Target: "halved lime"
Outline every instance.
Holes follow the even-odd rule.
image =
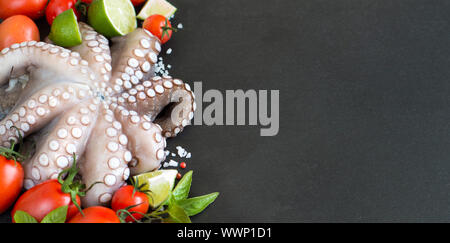
[[[148,0],[140,12],[137,17],[138,19],[143,20],[147,19],[149,16],[157,14],[165,16],[167,18],[171,17],[176,11],[178,9],[165,0]]]
[[[57,16],[54,20],[52,24],[50,33],[49,38],[54,44],[64,47],[71,47],[79,45],[82,43],[82,39],[77,20],[77,18],[72,8],[63,12]]]
[[[141,189],[146,190],[150,190],[148,197],[149,197],[149,203],[152,208],[155,208],[162,204],[169,196],[174,186],[176,176],[178,172],[177,170],[157,170],[157,171],[141,174],[133,177],[134,181],[137,181],[139,186],[145,183],[147,184]]]
[[[130,0],[94,0],[90,6],[88,12],[88,21],[91,26],[98,32],[107,37],[122,36],[127,34],[131,32],[137,28],[136,14],[133,5]]]

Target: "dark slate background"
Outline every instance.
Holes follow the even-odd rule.
[[[194,169],[193,196],[216,191],[222,193],[215,203],[200,215],[193,217],[193,222],[398,222],[449,221],[450,201],[450,47],[450,1],[404,0],[286,0],[282,1],[266,0],[171,0],[179,8],[174,23],[183,22],[184,28],[166,46],[174,49],[171,56],[163,55],[167,64],[172,64],[171,74],[187,81],[203,81],[203,90],[212,89],[224,90],[249,89],[280,90],[280,133],[274,137],[260,137],[258,126],[190,126],[177,138],[168,141],[170,151],[175,151],[175,146],[180,145],[192,152],[193,158],[187,161],[188,169]]]

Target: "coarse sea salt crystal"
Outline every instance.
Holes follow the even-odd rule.
[[[178,166],[178,162],[173,160],[170,160],[168,164],[169,166],[176,167]]]
[[[183,24],[181,23],[180,22],[177,26],[178,29],[183,29]]]
[[[174,160],[170,160],[169,162],[164,162],[163,165],[164,168],[171,167],[178,167],[179,162],[178,164],[178,162]]]
[[[170,152],[169,150],[165,150],[165,151],[166,158],[169,154],[170,155],[173,157],[177,157],[177,155],[181,158],[185,158],[189,159],[192,156],[190,152],[186,151],[187,150],[180,146],[176,146],[177,152],[178,153]],[[170,167],[178,167],[180,163],[172,159],[171,159],[167,162],[161,163],[161,166],[165,168]]]
[[[166,54],[170,55],[172,52],[173,51],[172,48],[168,48],[166,52]]]
[[[169,72],[166,68],[164,63],[162,57],[159,57],[158,61],[155,65],[154,71],[156,75],[163,76],[170,76]]]
[[[186,157],[187,153],[188,153],[185,149],[180,146],[178,146],[176,147],[178,155],[182,158]]]

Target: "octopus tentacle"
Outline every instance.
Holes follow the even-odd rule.
[[[38,91],[18,104],[4,119],[0,121],[0,142],[5,146],[10,146],[10,140],[18,141],[19,136],[19,131],[21,136],[25,137],[41,128],[57,116],[63,112],[77,104],[89,94],[90,90],[87,85],[64,83],[50,86]]]
[[[3,63],[0,67],[0,84],[2,84],[12,77],[19,77],[26,73],[28,67],[35,67],[35,69],[44,69],[53,73],[58,74],[59,77],[69,77],[71,81],[89,84],[96,83],[96,76],[88,66],[88,62],[83,62],[78,52],[75,52],[50,44],[42,42],[31,41],[18,44],[13,44],[11,47],[3,49],[0,53],[0,63]]]
[[[152,81],[146,81],[122,93],[118,99],[118,104],[132,110],[136,110],[140,114],[147,114],[152,122],[153,121],[161,126],[165,137],[174,137],[182,131],[184,127],[190,124],[194,112],[196,108],[195,99],[194,95],[189,85],[178,79],[174,79],[168,76],[164,77],[157,76],[152,79]],[[160,113],[166,108],[164,114]]]
[[[112,52],[113,60],[112,67],[113,65],[113,72],[111,82],[113,89],[117,92],[129,89],[134,85],[138,84],[140,80],[149,78],[149,77],[153,76],[152,67],[157,61],[157,57],[161,49],[160,41],[149,32],[143,29],[137,29],[126,36],[113,38]]]
[[[112,103],[110,106],[119,122],[123,125],[123,130],[126,135],[128,135],[129,140],[128,147],[133,155],[133,159],[129,166],[133,175],[150,171],[157,169],[165,158],[165,154],[164,150],[166,146],[166,139],[161,135],[162,130],[160,126],[152,123],[149,117],[145,115],[140,115],[135,111],[126,109],[126,107],[120,106],[116,103]]]
[[[82,175],[82,180],[88,187],[97,182],[103,182],[93,186],[82,199],[83,206],[87,207],[95,205],[107,205],[110,201],[114,192],[123,185],[130,175],[130,171],[126,164],[132,159],[131,153],[127,150],[128,138],[122,132],[122,125],[115,120],[113,112],[103,105],[90,139],[86,147],[85,157],[80,165],[80,171]]]
[[[79,158],[84,152],[87,141],[94,125],[97,116],[98,104],[98,100],[94,99],[84,100],[80,105],[73,108],[61,116],[54,126],[51,126],[51,131],[46,137],[38,146],[36,153],[29,160],[25,162],[25,177],[24,186],[27,190],[35,185],[50,179],[56,179],[59,173],[63,170],[71,166],[73,162],[73,153]]]
[[[81,57],[89,63],[89,67],[93,70],[100,79],[101,80],[99,88],[103,91],[108,91],[110,94],[112,91],[111,87],[107,86],[111,77],[112,66],[111,65],[111,56],[108,39],[102,35],[96,32],[88,25],[82,22],[79,22],[79,25],[83,41],[83,43],[77,46],[70,48],[73,51],[80,53]]]

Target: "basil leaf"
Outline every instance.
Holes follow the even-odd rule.
[[[68,206],[66,205],[61,207],[60,207],[52,211],[44,217],[41,223],[63,223],[67,220],[66,219],[68,208]]]
[[[36,219],[29,214],[23,211],[18,210],[14,215],[14,221],[17,223],[38,223]]]
[[[182,200],[187,198],[189,193],[192,181],[192,177],[193,171],[188,171],[178,183],[172,193],[172,197],[177,201]]]
[[[189,216],[193,216],[201,212],[209,205],[215,201],[219,194],[220,193],[216,192],[214,193],[213,193],[197,197],[182,200],[177,202],[179,206],[183,208],[187,214]]]
[[[169,218],[164,222],[183,223],[191,223],[191,221],[189,217],[186,213],[183,208],[178,205],[174,202],[172,204],[171,202],[168,210]]]
[[[164,223],[177,223],[179,222],[175,222],[170,216],[167,218],[163,218],[162,221]]]

